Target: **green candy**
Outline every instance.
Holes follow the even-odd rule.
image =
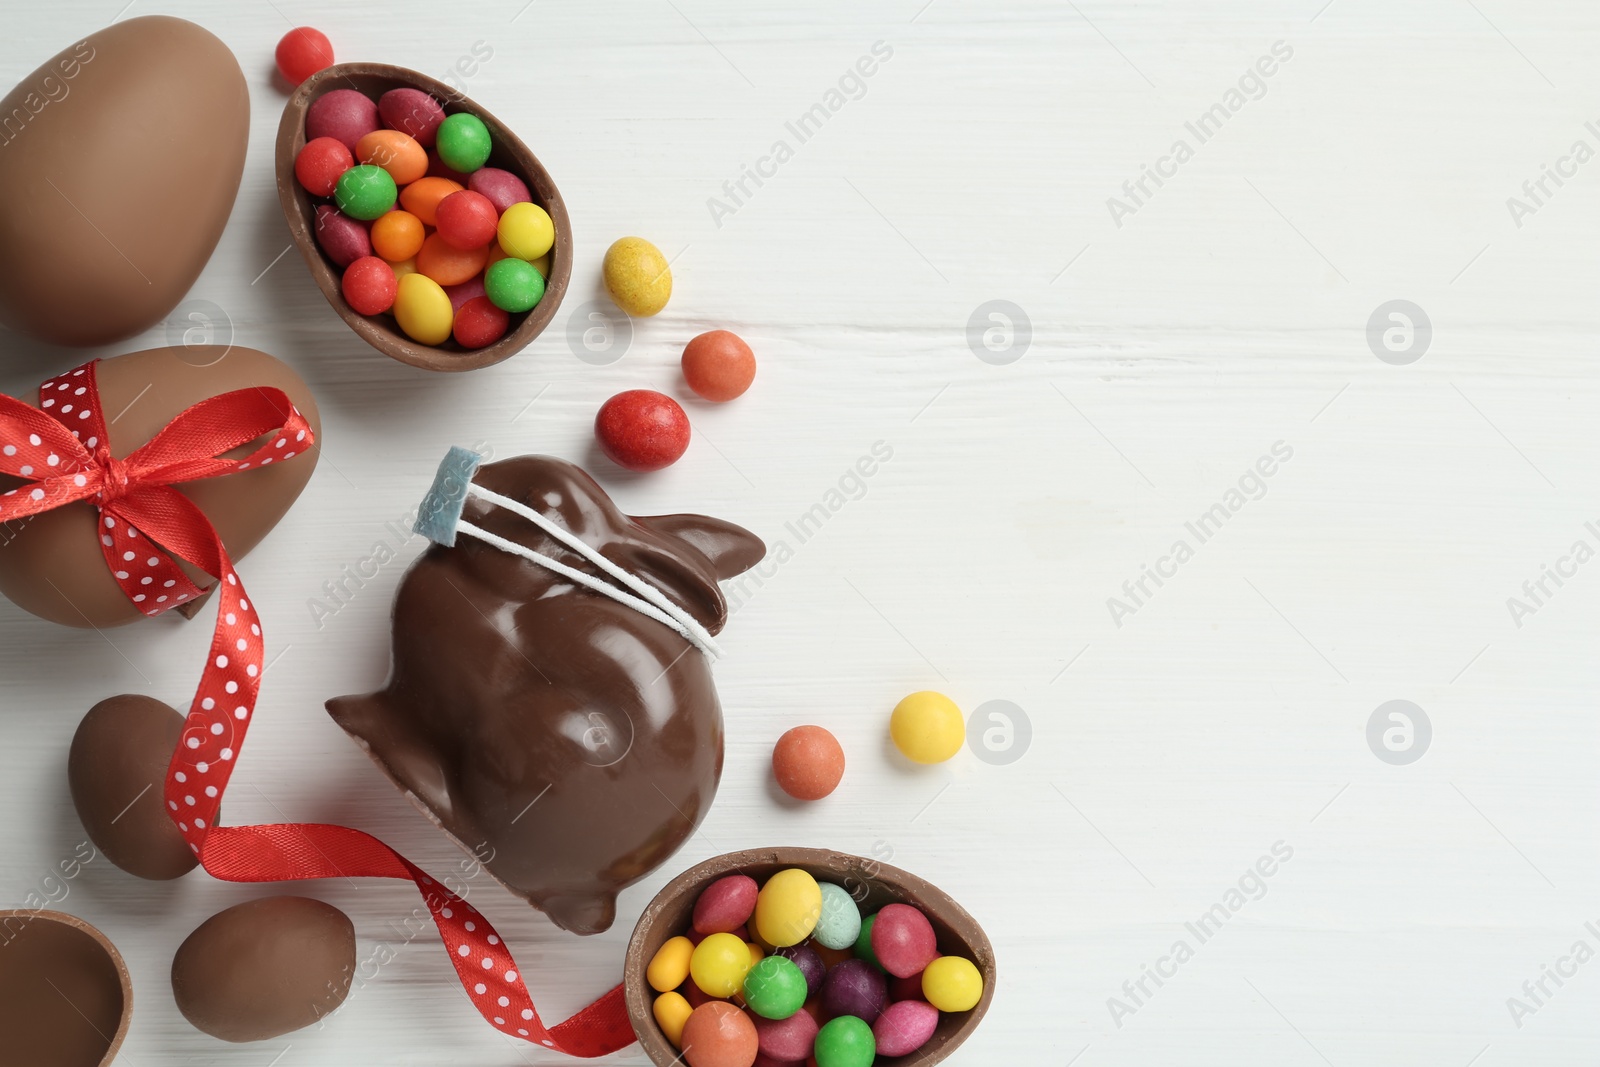
[[[769,955],[760,960],[747,972],[743,986],[744,1001],[751,1011],[767,1019],[782,1020],[791,1017],[803,1007],[807,996],[807,985],[803,972],[789,959],[775,955]]]
[[[862,920],[859,934],[854,943],[853,953],[856,957],[865,961],[881,971],[883,969],[872,948],[871,933],[876,918],[876,914],[866,917]]]
[[[465,175],[484,167],[491,153],[492,141],[488,129],[478,117],[467,113],[457,113],[447,117],[437,129],[435,145],[440,159],[447,167]]]
[[[876,1044],[872,1028],[860,1018],[846,1015],[835,1018],[822,1026],[816,1037],[813,1051],[818,1067],[870,1067],[876,1056]]]
[[[544,279],[528,261],[509,257],[500,260],[489,266],[484,277],[485,292],[491,303],[503,310],[513,313],[525,312],[532,308],[542,299],[545,289]]]
[[[862,922],[860,912],[854,900],[848,892],[838,885],[830,883],[819,883],[822,896],[820,917],[813,933],[814,939],[825,947],[836,950],[844,950],[854,945],[859,935]]]
[[[341,211],[351,218],[367,221],[377,219],[393,208],[398,195],[394,179],[383,168],[370,164],[361,164],[348,169],[338,178],[335,189],[335,199]]]

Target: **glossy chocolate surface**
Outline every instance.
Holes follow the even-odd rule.
[[[616,893],[665,861],[704,818],[716,790],[724,756],[722,715],[706,658],[674,630],[577,585],[530,561],[462,535],[454,548],[432,546],[403,578],[394,607],[392,675],[382,692],[329,701],[329,712],[452,838],[478,856],[494,876],[566,929],[586,935],[608,929],[614,918]],[[476,483],[537,509],[648,582],[716,634],[726,622],[727,605],[716,583],[750,568],[765,554],[759,538],[730,523],[699,515],[626,517],[584,470],[560,460],[530,455],[481,467]],[[593,574],[593,566],[516,515],[471,497],[464,518],[480,527]]]

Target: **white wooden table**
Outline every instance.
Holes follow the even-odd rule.
[[[883,854],[942,885],[987,925],[1003,971],[993,1011],[952,1062],[966,1064],[1589,1064],[1600,1049],[1600,963],[1561,962],[1579,941],[1598,951],[1595,669],[1600,563],[1565,562],[1575,542],[1600,550],[1594,359],[1600,162],[1563,162],[1577,140],[1600,151],[1593,5],[1495,0],[1240,2],[821,2],[778,9],[727,0],[348,4],[74,1],[10,6],[0,62],[6,85],[109,19],[166,10],[202,22],[234,48],[252,84],[251,157],[229,230],[190,297],[223,335],[290,360],[313,385],[325,414],[325,463],[280,529],[243,564],[276,660],[226,811],[231,822],[322,820],[366,827],[432,869],[459,859],[324,715],[325,698],[375,688],[386,675],[389,599],[416,541],[319,627],[312,605],[411,509],[452,442],[587,461],[629,511],[700,510],[740,521],[790,553],[739,605],[718,679],[730,725],[726,775],[710,819],[666,868],[626,893],[610,933],[578,940],[486,882],[471,895],[509,937],[546,1016],[559,1019],[616,980],[633,917],[672,872],[722,850],[784,842]],[[387,61],[446,75],[520,131],[562,185],[577,239],[574,289],[548,333],[510,363],[462,377],[431,376],[384,360],[339,324],[292,252],[273,188],[270,151],[284,97],[269,80],[272,48],[291,22],[324,28],[343,58]],[[122,947],[138,985],[126,1064],[548,1064],[557,1058],[504,1043],[466,1005],[434,940],[413,940],[322,1027],[256,1046],[223,1046],[185,1024],[166,984],[173,949],[203,917],[261,891],[192,875],[174,885],[141,883],[100,861],[56,891]],[[82,711],[117,691],[188,700],[211,626],[172,619],[106,634],[55,629],[0,604],[0,906],[20,906],[82,837],[65,788],[64,753]],[[589,425],[600,402],[625,387],[676,389],[682,341],[712,326],[740,331],[762,361],[753,391],[726,407],[690,406],[697,437],[680,464],[634,478],[594,460]],[[948,691],[965,709],[1010,700],[1032,725],[1028,746],[911,772],[885,754],[887,710],[920,687]],[[650,237],[674,260],[673,303],[610,353],[581,345],[604,247],[626,233]],[[802,721],[829,726],[851,760],[838,795],[804,811],[774,803],[766,765],[777,734]],[[351,914],[368,957],[416,904],[403,884],[300,885]],[[82,357],[8,337],[1,386],[18,391]],[[878,443],[893,456],[859,484],[840,478]],[[803,542],[788,526],[820,502],[829,518]],[[1535,603],[1522,590],[1549,566],[1569,573]],[[1392,700],[1412,702],[1408,720],[1368,721]],[[161,328],[102,355],[168,343]],[[1569,175],[1531,200],[1546,165]]]

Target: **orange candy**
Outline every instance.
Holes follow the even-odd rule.
[[[758,1033],[752,1020],[731,1003],[712,1001],[695,1008],[684,1025],[682,1036],[683,1055],[691,1067],[751,1067],[755,1060],[759,1045]]]
[[[436,232],[427,236],[416,258],[417,271],[443,286],[456,285],[468,281],[485,269],[488,252],[487,247],[465,250],[452,246]]]
[[[837,739],[823,727],[806,725],[793,728],[781,736],[773,751],[772,761],[774,774],[779,785],[789,796],[802,800],[816,800],[828,796],[839,784],[845,769],[845,756]]]
[[[402,208],[414,215],[426,225],[435,227],[437,206],[447,196],[464,188],[459,183],[443,177],[422,177],[415,180],[400,191],[399,197]]]
[[[425,235],[422,222],[408,211],[392,210],[382,216],[373,223],[370,233],[373,248],[379,257],[392,263],[401,262],[412,258],[422,249]]]
[[[714,330],[696,336],[686,346],[682,355],[681,366],[686,382],[694,392],[703,398],[715,402],[726,402],[743,394],[749,387],[756,373],[756,361],[751,349],[739,336],[727,330]]]
[[[401,131],[382,129],[369,132],[358,140],[355,154],[358,162],[377,165],[388,172],[398,187],[415,181],[426,174],[428,164],[427,153],[415,139]]]

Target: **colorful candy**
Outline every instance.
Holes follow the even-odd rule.
[[[814,940],[828,949],[842,950],[852,947],[860,933],[861,917],[855,901],[848,892],[834,883],[818,883],[822,895],[820,916],[813,933]]]
[[[447,116],[437,129],[435,147],[441,161],[455,171],[465,174],[475,171],[486,163],[492,150],[492,140],[487,128],[479,117],[464,112]]]
[[[425,229],[420,219],[405,210],[391,210],[374,221],[370,235],[373,248],[377,255],[389,262],[397,262],[411,259],[421,250],[425,236]]]
[[[426,151],[413,137],[400,131],[381,129],[364,134],[357,143],[355,156],[360,162],[379,166],[389,174],[397,186],[402,186],[419,179],[425,175],[428,163]]]
[[[906,977],[919,973],[938,956],[935,933],[929,921],[920,910],[902,903],[890,903],[878,912],[870,935],[873,953],[879,964],[888,973],[896,977]]]
[[[959,707],[947,697],[937,692],[922,691],[908,695],[897,704],[891,715],[890,731],[894,744],[907,758],[917,763],[930,764],[944,762],[959,752],[965,742],[965,722]]]
[[[278,70],[291,85],[297,86],[314,74],[334,64],[334,52],[330,41],[322,32],[310,27],[299,27],[289,31],[278,43],[275,50],[275,60]]]
[[[682,1048],[682,1031],[688,1019],[694,1010],[685,997],[674,991],[667,991],[657,997],[652,1006],[653,1015],[668,1040],[676,1047]]]
[[[611,397],[600,409],[596,417],[595,432],[598,443],[606,456],[623,468],[635,471],[651,471],[663,468],[676,461],[686,451],[690,437],[690,427],[686,414],[677,402],[661,393],[649,390],[629,390]]]
[[[681,1038],[684,1057],[691,1067],[752,1067],[759,1048],[757,1031],[751,1019],[733,1005],[725,1002],[712,1001],[695,1008],[683,1027]]]
[[[448,297],[436,281],[422,273],[405,275],[399,279],[394,308],[396,319],[402,330],[415,341],[427,345],[438,345],[451,336],[454,317]]]
[[[459,183],[447,178],[433,177],[424,177],[409,184],[400,196],[400,205],[427,226],[437,226],[436,210],[442,199],[464,188]]]
[[[485,292],[491,302],[508,312],[523,312],[531,309],[542,299],[545,289],[544,278],[525,260],[507,257],[489,265],[484,274]],[[468,193],[459,195],[477,195]]]
[[[758,1036],[758,1045],[760,1053],[779,1063],[798,1063],[804,1060],[811,1054],[819,1028],[818,1022],[810,1012],[800,1010],[783,1019],[755,1018],[754,1022]]]
[[[776,947],[798,944],[810,936],[820,917],[822,897],[820,888],[812,875],[800,868],[790,868],[773,875],[761,889],[758,895],[755,916],[756,930],[766,942]]]
[[[922,987],[926,1000],[938,1010],[951,1012],[967,1011],[976,1006],[983,994],[983,977],[971,960],[956,956],[942,956],[928,964],[923,973]]]
[[[297,154],[294,167],[297,180],[312,196],[332,197],[339,177],[354,164],[354,158],[349,148],[343,142],[331,137],[320,137],[309,141]]]
[[[377,105],[368,97],[354,89],[334,89],[320,96],[309,105],[306,115],[305,134],[308,141],[323,136],[331,136],[342,142],[353,154],[361,137],[370,132],[380,128]]]
[[[887,980],[882,972],[864,960],[850,958],[830,970],[825,978],[821,994],[822,1010],[830,1016],[851,1015],[860,1018],[870,1025],[888,1003]]]
[[[694,948],[690,962],[690,975],[697,988],[714,997],[730,997],[739,991],[746,975],[751,968],[750,953],[744,942],[731,933],[716,933],[708,936]]]
[[[888,1006],[872,1026],[877,1053],[886,1056],[904,1056],[916,1051],[932,1037],[939,1020],[939,1011],[928,1003],[918,1000],[902,1000]]]
[[[682,353],[681,366],[686,382],[696,394],[709,401],[726,402],[743,394],[750,387],[756,372],[756,360],[750,348],[738,335],[726,330],[715,330],[700,334],[689,341]]]
[[[443,286],[463,283],[484,270],[488,250],[481,248],[468,250],[454,247],[437,232],[426,237],[417,257],[417,269]]]
[[[826,973],[826,965],[816,949],[809,944],[794,945],[775,949],[774,954],[790,960],[795,963],[805,978],[807,984],[808,998],[815,996],[819,993]]]
[[[503,169],[484,166],[473,172],[468,179],[467,188],[488,198],[493,204],[497,212],[503,214],[514,204],[532,201],[526,184],[516,175]]]
[[[872,946],[872,931],[875,925],[876,914],[863,918],[859,935],[853,948],[855,958],[863,960],[881,970],[881,965],[874,954]]]
[[[742,993],[746,1005],[754,1013],[765,1018],[779,1020],[786,1019],[800,1011],[807,998],[807,985],[805,977],[796,964],[780,956],[774,955],[763,958],[749,969],[743,980]]]
[[[509,327],[509,314],[489,301],[487,297],[480,296],[471,299],[456,310],[453,331],[454,339],[466,349],[475,350],[491,345],[505,335]]]
[[[554,240],[554,227],[551,218],[543,208],[530,202],[511,204],[500,218],[497,230],[500,248],[509,256],[531,261],[539,258],[551,250]]]
[[[680,935],[671,938],[658,949],[647,968],[647,980],[657,992],[665,992],[680,987],[690,974],[690,960],[695,946],[685,937]]]
[[[875,1058],[876,1046],[872,1028],[860,1018],[846,1015],[832,1019],[819,1030],[814,1047],[814,1054],[818,1067],[870,1067]]]
[[[389,310],[394,304],[398,286],[397,279],[387,262],[375,256],[365,256],[354,261],[345,270],[341,280],[341,291],[347,303],[360,314],[375,315]]]
[[[437,129],[445,117],[442,106],[432,97],[416,88],[402,87],[389,90],[380,97],[377,105],[383,124],[389,128],[408,134],[425,148],[434,146]]]
[[[481,194],[464,189],[451,194],[440,201],[435,211],[436,223],[440,236],[456,247],[464,249],[476,249],[487,245],[496,235],[499,217],[492,202]]]
[[[397,189],[394,179],[381,167],[370,164],[359,164],[345,171],[337,180],[334,196],[340,210],[349,217],[365,221],[375,220],[394,207]]]
[[[324,204],[316,207],[314,215],[314,232],[318,244],[333,263],[342,268],[362,257],[371,255],[373,250],[367,229],[358,222],[342,214],[332,206]]]
[[[604,283],[613,300],[627,314],[638,317],[652,316],[660,312],[668,302],[672,289],[672,277],[669,264],[658,248],[650,242],[638,237],[624,237],[613,243],[605,254],[602,269]]]
[[[831,794],[841,780],[845,765],[844,752],[836,738],[823,727],[807,725],[792,728],[782,735],[773,750],[772,761],[774,775],[779,785],[789,796],[802,800],[818,800]]]
[[[755,911],[759,888],[754,879],[742,874],[733,874],[719,878],[708,885],[697,898],[692,917],[693,930],[702,934],[734,931],[747,923]]]

